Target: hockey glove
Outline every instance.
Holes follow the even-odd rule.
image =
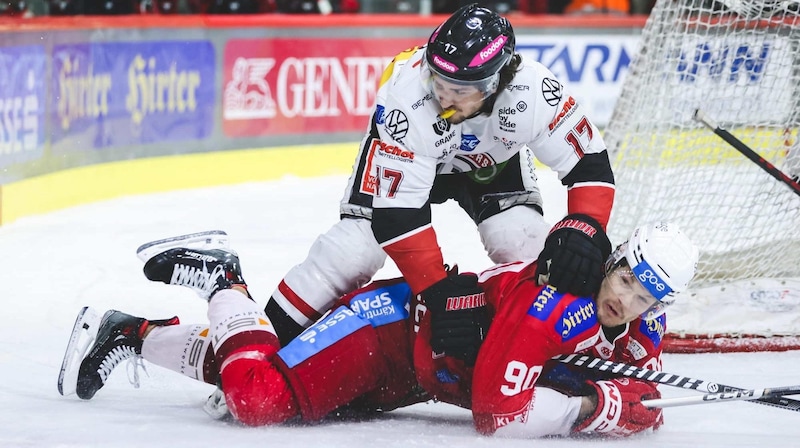
[[[608,436],[623,437],[646,430],[650,428],[656,429],[663,423],[662,410],[658,408],[647,408],[641,404],[641,400],[660,398],[660,393],[652,383],[636,379],[620,378],[587,383],[594,387],[597,398],[597,405],[593,414],[575,427],[575,432],[594,433]]]
[[[548,283],[561,292],[568,292],[578,296],[592,296],[599,290],[604,274],[604,264],[611,252],[611,244],[601,225],[591,216],[580,214],[570,214],[554,225],[545,241],[544,248],[538,258],[536,276],[540,284]]]
[[[421,295],[431,314],[431,346],[433,350],[463,360],[468,367],[474,365],[480,347],[488,331],[490,322],[483,289],[477,284],[477,277],[473,274],[458,274],[451,271],[448,276],[423,291]]]

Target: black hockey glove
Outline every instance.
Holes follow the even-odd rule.
[[[477,277],[473,274],[461,274],[451,271],[446,278],[441,280],[423,291],[421,295],[431,314],[431,346],[436,353],[443,353],[464,361],[467,366],[474,366],[479,349],[488,331],[490,322],[483,289],[477,284]]]
[[[604,274],[604,264],[611,252],[611,244],[601,225],[591,216],[580,214],[570,214],[554,225],[545,241],[544,248],[539,256],[536,274],[540,284],[548,283],[561,292],[568,292],[578,296],[592,296],[599,290]]]

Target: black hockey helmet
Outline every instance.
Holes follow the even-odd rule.
[[[432,72],[448,80],[461,84],[470,84],[493,81],[496,89],[499,72],[511,59],[515,50],[515,36],[510,22],[492,11],[477,4],[471,4],[461,7],[456,11],[432,33],[427,44],[425,57],[427,65]]]

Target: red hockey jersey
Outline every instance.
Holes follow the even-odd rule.
[[[663,316],[651,321],[635,320],[627,325],[611,329],[598,325],[594,299],[559,293],[549,286],[538,286],[535,281],[535,260],[498,265],[479,275],[493,320],[474,367],[468,367],[460,360],[434,352],[430,345],[430,319],[425,306],[402,279],[377,281],[343,297],[335,309],[278,352],[276,361],[294,394],[304,419],[318,419],[343,406],[355,409],[386,411],[432,398],[472,410],[477,431],[486,434],[498,432],[525,437],[568,433],[577,415],[573,394],[554,393],[553,382],[548,376],[547,388],[541,386],[541,378],[557,370],[551,358],[560,354],[583,353],[652,369],[660,369],[661,340],[666,322]],[[576,380],[582,385],[584,370]],[[575,391],[568,387],[555,390]]]
[[[490,434],[505,426],[526,423],[537,383],[549,359],[560,354],[583,353],[652,369],[660,369],[661,340],[665,325],[665,317],[649,321],[638,319],[620,328],[603,330],[597,322],[593,299],[560,293],[550,286],[539,286],[535,281],[535,261],[499,265],[485,271],[478,277],[494,315],[487,337],[481,349],[474,369],[465,367],[460,361],[433,353],[430,349],[428,324],[422,325],[415,343],[415,367],[419,383],[433,396],[440,400],[472,409],[476,427],[480,433]],[[609,333],[616,335],[610,341]]]

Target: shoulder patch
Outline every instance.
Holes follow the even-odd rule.
[[[666,315],[663,314],[654,319],[648,320],[641,319],[639,327],[639,331],[653,342],[653,347],[659,347],[665,332],[666,320]]]
[[[590,298],[574,298],[564,309],[560,320],[556,321],[555,328],[556,332],[561,335],[563,341],[567,341],[598,324],[596,316],[596,306],[594,301]]]
[[[382,105],[378,104],[377,106],[376,104],[376,109],[374,117],[375,117],[375,122],[377,125],[381,125],[385,124],[385,107]]]
[[[400,143],[404,143],[404,139],[409,131],[409,120],[403,111],[399,109],[394,109],[387,114],[384,119],[384,128],[386,132],[391,138]]]
[[[528,315],[543,321],[546,321],[564,294],[557,292],[555,288],[549,285],[545,285],[540,291],[528,311]]]
[[[544,78],[542,81],[542,94],[544,98],[548,105],[556,107],[561,101],[563,93],[562,92],[562,86],[560,82],[555,79],[551,78]]]

